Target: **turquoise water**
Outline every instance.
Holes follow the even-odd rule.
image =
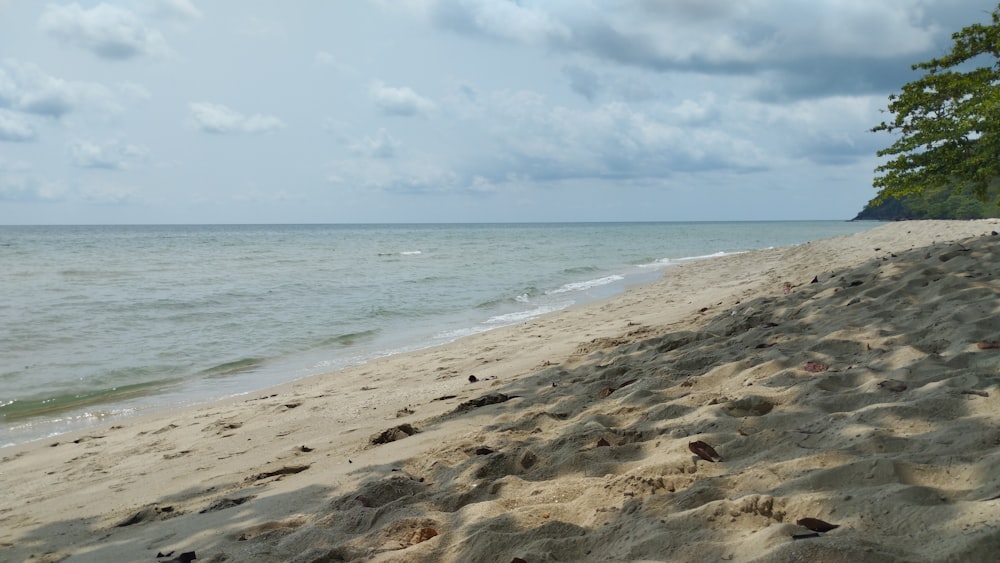
[[[122,416],[213,400],[360,363],[374,357],[416,349],[517,322],[621,291],[625,286],[669,275],[669,266],[683,260],[802,242],[870,229],[874,223],[818,222],[754,222],[750,223],[655,223],[416,225],[100,226],[0,227],[0,383],[0,446],[35,439]]]

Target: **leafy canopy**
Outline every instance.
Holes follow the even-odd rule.
[[[867,220],[890,221],[916,219],[959,219],[964,220],[1000,217],[1000,208],[995,203],[982,200],[969,191],[959,191],[946,187],[941,188],[927,188],[922,194],[899,197],[885,197],[880,201],[872,200],[853,220]],[[988,195],[991,199],[1000,195],[1000,191],[995,186]]]
[[[992,185],[1000,176],[1000,4],[992,13],[992,25],[973,24],[952,35],[954,42],[951,52],[942,57],[914,65],[913,70],[927,71],[922,77],[905,85],[899,95],[890,95],[888,110],[896,116],[890,123],[883,122],[871,130],[901,134],[892,145],[878,152],[879,157],[893,157],[875,170],[874,186],[880,190],[877,199],[922,194],[926,191],[944,188],[969,191],[985,201]]]

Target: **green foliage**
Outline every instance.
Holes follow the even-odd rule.
[[[930,188],[917,195],[892,196],[874,199],[856,216],[854,220],[881,220],[885,221],[909,219],[974,219],[1000,217],[1000,209],[990,201],[986,201],[967,191],[954,190],[950,186]],[[998,191],[994,187],[987,192],[988,198],[997,197]]]
[[[950,54],[914,65],[912,69],[927,71],[922,77],[905,85],[899,94],[890,95],[888,110],[895,116],[891,122],[883,122],[871,131],[900,134],[891,146],[878,152],[879,156],[892,158],[875,170],[874,186],[880,190],[876,201],[920,195],[930,190],[967,191],[984,200],[989,196],[991,183],[1000,176],[1000,5],[992,12],[992,25],[973,24],[952,35],[954,44]]]

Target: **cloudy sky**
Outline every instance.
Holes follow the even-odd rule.
[[[334,1],[146,0],[123,2],[37,2],[0,0],[0,224],[183,223],[271,223],[849,219],[873,196],[874,152],[892,141],[868,130],[883,119],[888,95],[916,77],[909,65],[947,52],[953,32],[973,22],[987,22],[995,3],[969,0],[347,0]]]

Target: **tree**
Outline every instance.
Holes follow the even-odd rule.
[[[955,190],[948,187],[926,188],[920,195],[909,195],[900,197],[888,196],[871,200],[853,220],[875,220],[888,221],[912,219],[974,219],[994,217],[1000,217],[1000,208],[993,201],[988,202],[976,197],[972,192]],[[1000,196],[1000,191],[995,187],[989,192],[989,198]]]
[[[982,200],[987,199],[991,186],[1000,176],[1000,4],[992,13],[992,25],[973,24],[952,35],[954,42],[951,52],[942,57],[914,65],[913,70],[927,71],[922,77],[905,85],[898,95],[889,95],[888,111],[896,115],[890,123],[883,122],[871,131],[901,134],[892,145],[879,151],[878,156],[892,158],[875,169],[874,186],[879,189],[877,201],[890,197],[916,196],[937,188],[959,191],[968,190]]]

